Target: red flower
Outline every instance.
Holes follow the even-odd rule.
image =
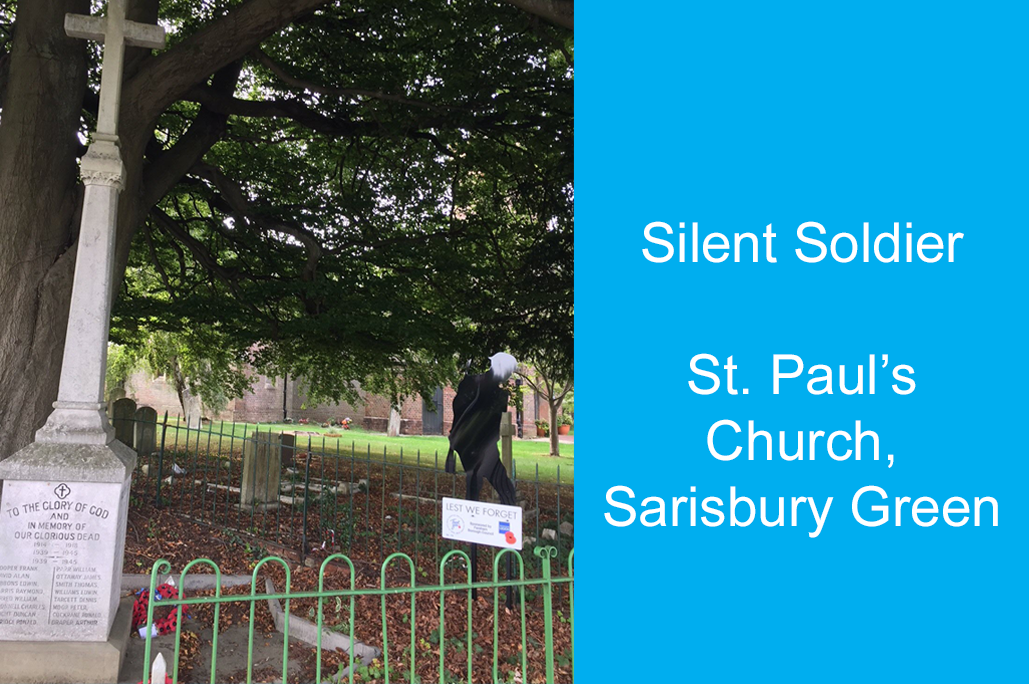
[[[516,537],[514,533],[510,531],[505,533],[505,539],[507,543],[512,545],[516,543]]]

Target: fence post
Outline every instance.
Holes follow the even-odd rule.
[[[162,506],[161,495],[161,487],[163,476],[163,460],[165,451],[166,437],[168,421],[168,412],[166,411],[164,415],[164,419],[162,425],[162,431],[161,444],[158,456],[158,471],[156,487],[155,505],[158,509]]]
[[[544,604],[545,640],[546,670],[546,683],[551,684],[555,681],[554,668],[553,618],[552,611],[552,584],[550,558],[556,556],[557,550],[553,547],[537,547],[533,552],[542,560],[542,573],[543,581],[542,585]]]
[[[513,439],[515,432],[515,427],[512,422],[512,416],[511,412],[504,412],[501,417],[500,431],[501,439],[501,455],[507,477],[513,481]],[[506,589],[506,607],[511,610],[514,605],[514,587],[510,585]],[[507,579],[511,580],[513,576],[513,559],[509,553],[506,560]],[[517,500],[517,489],[514,494]]]
[[[308,507],[311,499],[310,478],[311,447],[309,438],[308,450],[306,454],[305,465],[305,485],[303,509],[302,524],[302,530],[300,556],[301,560],[306,559],[308,551]],[[295,490],[293,494],[295,498]]]
[[[509,477],[511,478],[513,458],[513,437],[515,433],[515,429],[512,420],[512,416],[510,412],[504,412],[502,416],[500,427],[502,461]]]

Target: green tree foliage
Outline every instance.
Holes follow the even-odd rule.
[[[264,374],[306,376],[326,396],[346,396],[355,380],[393,385],[406,394],[453,378],[458,363],[506,348],[520,358],[543,354],[570,365],[572,346],[572,0],[458,0],[398,3],[373,0],[127,0],[129,18],[170,28],[167,50],[126,49],[118,135],[125,170],[114,239],[118,298],[111,338],[130,343],[157,332],[177,333],[253,362]],[[65,13],[103,12],[101,0],[0,0],[0,295],[8,309],[0,328],[0,459],[28,443],[51,410],[57,391],[82,204],[77,165],[97,113],[99,45],[65,36]]]
[[[252,381],[246,372],[245,359],[235,354],[231,348],[192,333],[171,333],[159,331],[150,334],[145,341],[134,348],[139,355],[140,365],[153,376],[165,376],[174,386],[185,415],[191,413],[189,402],[190,397],[198,398],[206,410],[216,413],[224,408],[230,398],[242,396],[249,388]]]
[[[510,6],[474,0],[443,3],[330,2],[269,37],[243,59],[224,66],[161,114],[146,154],[150,178],[158,178],[177,162],[178,152],[204,138],[216,139],[155,202],[134,238],[112,326],[113,339],[147,349],[152,369],[168,372],[177,365],[198,393],[223,382],[222,394],[232,396],[244,376],[234,364],[247,363],[267,374],[305,377],[316,398],[354,400],[354,379],[395,399],[455,380],[460,361],[507,349],[519,357],[549,357],[558,367],[570,369],[572,354],[572,147],[573,125],[571,33]],[[171,42],[183,42],[241,3],[168,0],[159,13],[173,28]]]
[[[137,360],[130,350],[123,345],[109,344],[108,349],[107,364],[105,378],[105,397],[109,396],[112,390],[119,388],[123,388],[126,381],[137,365]]]

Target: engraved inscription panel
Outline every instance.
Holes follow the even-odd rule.
[[[0,518],[0,639],[61,638],[80,639],[84,633],[106,632],[111,598],[111,557],[115,549],[120,485],[111,483],[43,482],[6,481],[4,487]]]

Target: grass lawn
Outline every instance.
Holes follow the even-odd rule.
[[[308,425],[273,423],[224,423],[217,421],[202,427],[199,441],[202,448],[209,446],[215,452],[221,434],[221,449],[228,449],[231,444],[230,439],[253,435],[255,430],[278,434],[287,430],[316,434],[298,436],[298,442],[306,447],[305,438],[310,438],[312,450],[350,455],[352,447],[358,457],[367,458],[370,451],[372,460],[381,460],[384,456],[389,461],[399,462],[402,450],[404,463],[414,463],[420,451],[422,466],[433,466],[435,454],[439,455],[439,469],[443,469],[449,443],[446,436],[407,436],[391,437],[357,427],[345,430],[339,427],[324,428],[318,425]],[[513,456],[518,480],[535,480],[537,466],[540,482],[557,482],[559,466],[561,484],[574,484],[574,444],[561,444],[559,458],[549,457],[549,440],[515,440],[513,444]],[[175,419],[169,419],[165,447],[194,448],[197,439],[195,430],[188,434],[184,426],[177,426]],[[157,434],[158,444],[162,436],[159,423]]]

